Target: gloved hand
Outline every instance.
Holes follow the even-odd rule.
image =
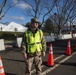
[[[45,52],[43,50],[42,54],[43,58],[45,56]]]

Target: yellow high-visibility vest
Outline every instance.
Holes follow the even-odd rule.
[[[33,53],[37,51],[39,52],[42,51],[42,47],[41,40],[43,36],[43,32],[40,30],[38,30],[35,34],[35,36],[32,35],[34,34],[30,31],[28,29],[25,33],[26,37],[27,47],[27,52],[29,53]]]

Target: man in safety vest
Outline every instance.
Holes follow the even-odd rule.
[[[23,55],[26,60],[25,59],[26,69],[25,75],[31,75],[31,70],[33,62],[35,64],[36,74],[37,75],[42,75],[42,70],[41,66],[42,62],[42,57],[45,56],[46,46],[46,42],[44,37],[43,34],[42,30],[39,29],[38,26],[39,23],[37,18],[32,18],[31,21],[30,27],[26,30],[24,34],[22,43],[21,47]]]

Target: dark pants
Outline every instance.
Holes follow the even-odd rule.
[[[34,56],[32,57],[28,57],[25,63],[26,65],[26,70],[25,75],[31,75],[31,70],[33,63],[35,65],[36,73],[36,75],[43,75],[41,74],[42,72],[41,66],[42,62],[42,57],[40,56]]]

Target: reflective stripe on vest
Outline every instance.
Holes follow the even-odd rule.
[[[28,50],[27,52],[29,53],[33,53],[37,51],[41,51],[42,49],[41,41],[43,34],[41,30],[39,30],[36,32],[34,37],[33,38],[33,33],[27,30],[26,35],[27,47],[28,47],[27,51]]]

